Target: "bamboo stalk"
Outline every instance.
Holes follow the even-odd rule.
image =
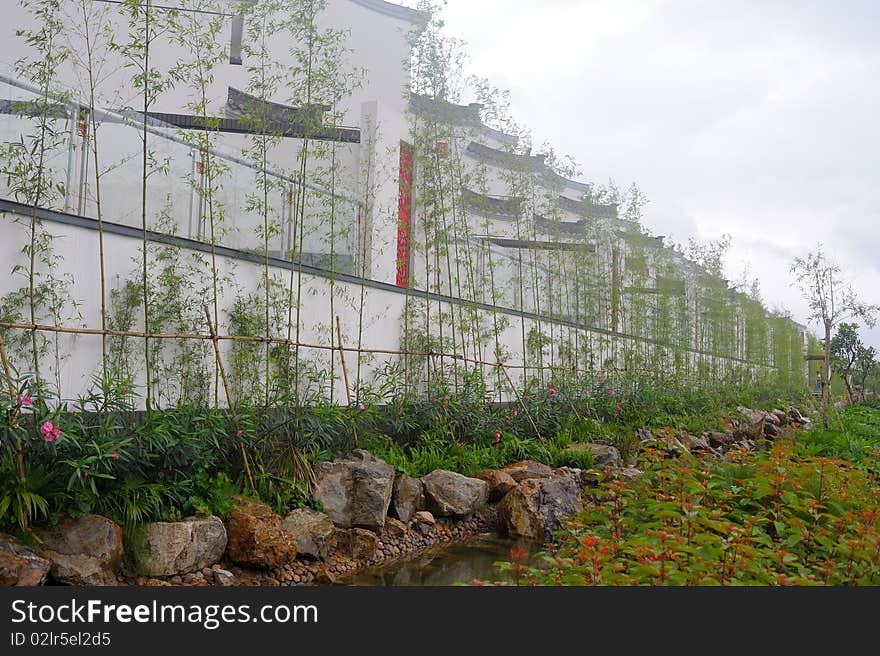
[[[228,381],[223,364],[218,340],[215,332],[214,325],[208,305],[204,305],[204,309],[210,335],[214,349],[217,364],[230,411],[237,426],[238,426],[238,420],[231,394]],[[243,440],[239,439],[239,444],[243,460],[244,468],[252,490],[256,490]]]
[[[543,438],[540,433],[516,387],[513,383],[504,365],[499,359],[496,364],[502,371],[517,400],[522,408],[538,439],[543,441]]]
[[[352,403],[351,392],[349,386],[349,380],[346,362],[344,356],[343,343],[341,329],[341,323],[338,314],[336,317],[336,325],[339,349],[340,358],[343,374],[347,400],[348,406],[351,407]],[[359,439],[356,422],[353,421],[352,429],[356,447],[359,443]]]

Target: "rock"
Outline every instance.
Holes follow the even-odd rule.
[[[314,494],[315,498],[320,501],[335,525],[343,528],[360,527],[378,531],[382,529],[390,505],[394,480],[394,469],[386,463],[376,458],[364,450],[359,449],[330,463],[319,463],[315,468],[316,486]]]
[[[704,436],[696,437],[698,436],[691,435],[685,432],[686,433],[682,433],[682,443],[691,451],[697,450],[704,451],[709,451],[711,447],[708,439]]]
[[[780,426],[785,426],[787,422],[787,416],[785,412],[779,409],[775,409],[771,412],[776,418],[777,422],[776,423]]]
[[[621,468],[615,472],[615,476],[620,479],[625,481],[630,482],[634,481],[638,476],[642,475],[642,471],[636,468],[632,467],[625,467]]]
[[[509,535],[519,536],[542,542],[551,540],[553,531],[563,530],[565,520],[582,509],[579,485],[569,478],[560,476],[549,479],[526,479],[504,497],[498,506],[499,522],[500,528]]]
[[[619,467],[622,462],[619,450],[615,447],[607,444],[595,443],[574,443],[563,449],[563,453],[591,452],[593,461],[595,467],[602,467],[606,466],[613,467]]]
[[[285,517],[282,524],[283,528],[292,535],[296,541],[298,554],[315,559],[326,559],[332,545],[332,538],[336,530],[332,521],[328,515],[309,508],[297,508]]]
[[[118,585],[117,576],[123,557],[123,533],[121,527],[105,517],[89,514],[74,520],[66,520],[53,527],[36,530],[36,534],[44,544],[44,554],[51,564],[51,575],[56,581],[73,585],[114,586]]]
[[[418,524],[423,524],[431,526],[435,525],[436,521],[432,513],[427,511],[420,511],[414,514],[413,523]]]
[[[489,493],[489,486],[485,481],[475,478],[470,478],[457,473],[445,470],[435,470],[423,478],[428,508],[435,516],[459,516],[471,514],[486,504]]]
[[[10,535],[0,534],[0,586],[36,586],[43,585],[48,577],[51,565],[50,561],[43,557],[34,550]]]
[[[331,585],[335,583],[336,577],[330,572],[326,570],[322,569],[317,571],[315,575],[315,581],[320,584],[327,584]]]
[[[477,473],[475,477],[486,482],[489,487],[489,491],[488,502],[498,502],[510,491],[515,487],[517,483],[509,473],[504,471],[486,469]]]
[[[578,484],[580,484],[582,474],[584,470],[577,468],[573,468],[564,466],[554,469],[554,476],[560,476],[569,478]]]
[[[737,406],[736,410],[746,418],[746,422],[741,428],[746,435],[753,439],[760,438],[763,434],[765,421],[765,412],[754,410],[741,406]]]
[[[635,428],[635,437],[641,442],[652,441],[654,440],[654,436],[652,432],[646,429],[642,428]]]
[[[423,483],[418,479],[402,474],[395,479],[392,496],[392,516],[405,523],[409,522],[415,512],[426,509]]]
[[[735,438],[731,435],[727,433],[713,432],[709,432],[703,435],[708,439],[711,448],[722,448],[735,441]]]
[[[127,543],[127,553],[136,572],[145,576],[154,577],[168,576],[193,572],[211,566],[222,558],[227,545],[227,533],[222,521],[214,516],[203,518],[195,518],[177,522],[154,522],[143,524],[132,531],[131,538]]]
[[[232,501],[232,508],[228,516],[226,525],[228,536],[227,552],[231,560],[236,563],[265,569],[293,563],[297,554],[297,544],[295,538],[283,528],[283,520],[267,505],[255,500],[236,496]]]
[[[509,475],[518,483],[523,480],[537,478],[547,478],[551,476],[553,472],[552,468],[544,464],[530,460],[523,460],[504,467],[503,471]]]
[[[583,488],[596,488],[604,479],[606,474],[594,469],[587,470],[580,470],[579,484]]]
[[[807,424],[811,421],[806,417],[796,408],[792,407],[789,412],[789,417],[791,421],[796,422],[802,424]]]
[[[393,537],[400,537],[405,535],[408,531],[407,525],[398,519],[391,517],[387,517],[384,529],[386,534]]]
[[[213,573],[215,585],[222,587],[227,587],[234,586],[236,582],[235,576],[230,571],[220,568],[222,569],[215,569]]]
[[[773,423],[767,422],[764,426],[764,436],[771,438],[773,438],[783,435],[783,430],[779,426]]]
[[[379,537],[373,532],[367,529],[355,528],[337,532],[337,542],[336,543],[341,552],[353,560],[365,561],[373,559],[376,555],[379,548]]]

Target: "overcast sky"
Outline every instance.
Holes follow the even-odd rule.
[[[759,279],[766,305],[790,309],[795,319],[804,322],[807,307],[790,283],[789,262],[822,242],[866,301],[880,304],[880,38],[880,1],[876,0],[710,0],[449,0],[444,14],[448,34],[468,42],[469,70],[510,91],[513,116],[532,130],[536,146],[548,139],[558,152],[575,157],[586,181],[604,182],[611,178],[623,186],[635,181],[650,200],[643,223],[652,231],[684,244],[690,236],[705,242],[730,232],[734,242],[727,261],[728,278],[738,280],[745,266]],[[880,349],[880,329],[864,333],[865,341]]]

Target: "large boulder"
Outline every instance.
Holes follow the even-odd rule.
[[[593,466],[598,467],[619,467],[622,463],[621,455],[618,449],[611,445],[599,443],[574,443],[563,449],[563,454],[570,454],[574,455],[582,453],[587,453],[591,454]]]
[[[294,563],[297,553],[297,544],[294,536],[283,528],[283,520],[267,505],[255,500],[242,497],[237,497],[232,500],[233,506],[227,518],[226,526],[228,535],[227,554],[232,561],[244,565],[267,569]]]
[[[348,530],[338,531],[336,539],[336,544],[338,548],[343,554],[356,561],[368,561],[374,558],[378,551],[380,541],[377,535],[373,532],[369,530],[358,528],[353,528]]]
[[[44,544],[43,554],[51,563],[51,577],[58,582],[72,585],[111,586],[117,585],[117,576],[123,557],[123,535],[122,528],[110,520],[102,516],[89,514],[74,520],[68,519],[52,527],[36,530],[37,535]]]
[[[10,535],[0,534],[0,586],[36,586],[44,584],[49,574],[51,563],[34,550]]]
[[[424,484],[418,479],[401,473],[396,479],[394,483],[391,508],[394,517],[405,523],[409,523],[415,513],[425,508]]]
[[[563,529],[565,520],[582,509],[582,503],[579,484],[569,476],[556,476],[546,479],[525,479],[502,499],[498,507],[499,527],[509,535],[523,537],[542,542],[551,540],[553,532]]]
[[[737,411],[744,417],[744,421],[740,425],[741,432],[746,436],[753,439],[757,439],[763,436],[764,432],[765,418],[765,414],[763,411],[750,409],[743,406],[737,406]]]
[[[488,469],[477,473],[475,477],[484,481],[489,485],[489,492],[488,501],[493,503],[499,501],[510,491],[516,487],[516,482],[508,472]]]
[[[489,487],[485,481],[475,478],[470,478],[457,473],[445,470],[435,470],[423,478],[428,508],[435,516],[461,516],[471,514],[485,505],[488,499]]]
[[[200,518],[193,518],[178,522],[153,522],[144,524],[133,531],[127,543],[127,551],[136,572],[145,576],[170,576],[193,572],[215,564],[222,558],[227,546],[227,532],[221,520],[214,516]]]
[[[296,508],[285,517],[282,526],[295,538],[298,554],[314,559],[324,559],[328,555],[333,543],[332,539],[336,529],[332,521],[328,515],[309,508]]]
[[[359,449],[333,462],[319,463],[315,468],[316,485],[314,495],[321,503],[336,526],[344,528],[357,527],[378,531],[382,529],[390,505],[395,474],[393,467],[376,458],[366,451]]]
[[[552,476],[553,472],[552,468],[545,464],[530,460],[523,460],[504,467],[503,471],[512,477],[514,481],[518,483],[523,480],[533,478],[548,478]]]

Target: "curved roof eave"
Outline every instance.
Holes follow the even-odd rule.
[[[351,2],[376,12],[416,24],[425,24],[430,20],[430,16],[429,12],[414,9],[382,0],[351,0]]]

